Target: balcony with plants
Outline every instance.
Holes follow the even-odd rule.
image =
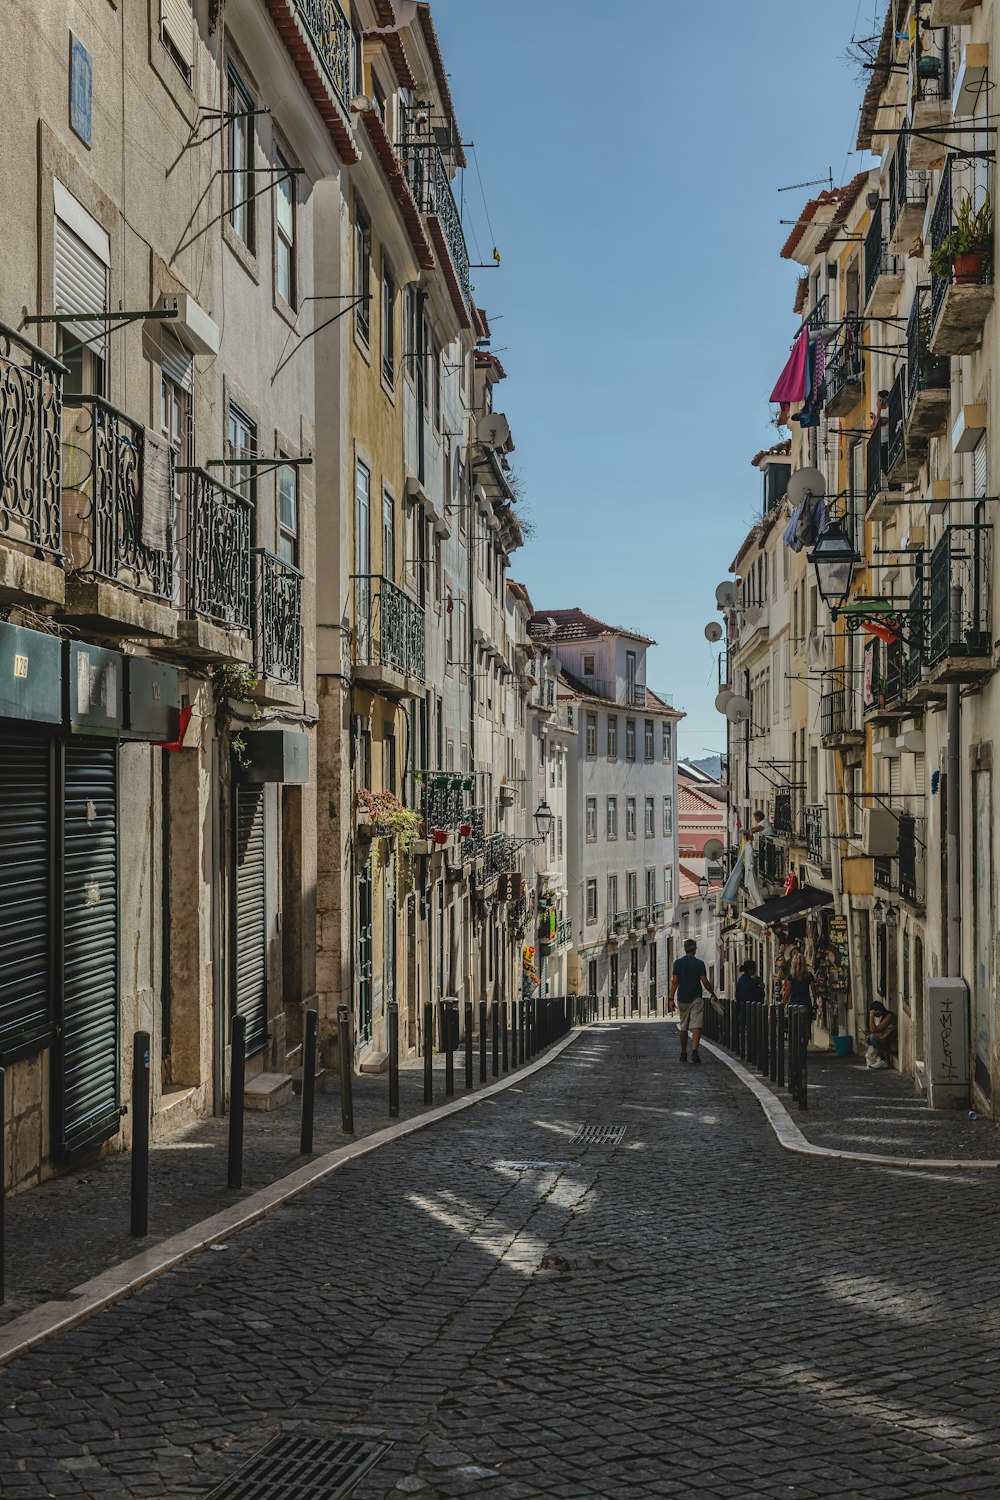
[[[941,131],[951,122],[952,53],[949,30],[920,24],[918,19],[913,46],[916,55],[910,58],[911,82],[909,109],[909,165],[911,169],[929,170],[943,155]]]
[[[864,308],[867,316],[880,317],[892,313],[904,280],[904,259],[890,252],[887,235],[887,224],[881,199],[872,212],[872,216],[864,238]]]
[[[848,415],[862,397],[864,369],[861,320],[856,317],[847,317],[840,325],[832,341],[827,344],[825,379],[827,391],[825,410],[827,417],[842,417]]]
[[[425,611],[406,591],[383,575],[359,574],[352,576],[354,627],[352,639],[352,668],[355,681],[396,699],[417,697],[421,693],[426,673],[426,634]]]
[[[940,356],[969,354],[980,346],[986,320],[994,300],[994,239],[991,196],[988,190],[975,196],[971,187],[957,185],[955,157],[949,157],[942,173],[932,213],[930,231],[930,310],[931,318],[930,351]]]
[[[927,659],[930,685],[952,682],[976,683],[991,672],[993,660],[991,580],[992,525],[977,523],[969,525],[948,524],[931,553],[929,572],[929,617],[927,635]]]
[[[894,723],[912,711],[907,702],[905,649],[901,637],[889,642],[878,639],[870,643],[867,649],[873,651],[870,698],[864,705],[865,720],[871,723]]]
[[[931,350],[932,318],[930,285],[920,285],[916,288],[907,323],[906,339],[907,349],[904,427],[906,442],[923,441],[946,430],[950,414],[951,363],[949,356],[934,354]]]
[[[62,555],[61,445],[64,366],[7,325],[0,322],[0,588],[38,604],[63,603],[65,588]]]

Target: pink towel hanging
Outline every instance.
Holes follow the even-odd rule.
[[[807,330],[803,328],[795,340],[788,362],[782,372],[770,397],[770,402],[789,403],[804,401],[808,393],[808,351],[809,343]]]

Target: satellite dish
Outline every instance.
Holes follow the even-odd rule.
[[[734,694],[729,701],[724,711],[727,718],[734,723],[743,722],[749,719],[751,714],[751,704],[749,699],[742,695]]]
[[[722,627],[718,622],[712,621],[707,624],[704,631],[705,638],[711,643],[715,643],[721,639],[723,634]]]
[[[711,839],[706,842],[703,852],[706,860],[713,862],[720,860],[724,853],[724,846],[721,840],[717,839]]]
[[[729,687],[723,687],[717,695],[715,701],[715,707],[719,713],[725,713],[730,700],[735,696],[734,690]]]
[[[824,476],[817,468],[803,468],[792,474],[787,485],[786,495],[793,507],[797,507],[808,498],[818,498],[824,496],[826,487]]]
[[[724,609],[734,607],[736,602],[735,582],[727,580],[719,584],[716,590],[716,600],[719,607]]]
[[[476,425],[476,436],[478,441],[485,446],[494,450],[505,446],[510,438],[510,427],[506,418],[502,413],[490,412],[480,417]]]

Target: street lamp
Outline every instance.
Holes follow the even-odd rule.
[[[699,878],[697,885],[698,887],[699,895],[703,898],[707,896],[710,886],[708,878],[704,875]]]
[[[536,809],[533,818],[534,823],[540,840],[544,841],[550,833],[554,819],[554,815],[547,801],[543,798]]]
[[[855,568],[863,559],[844,530],[841,522],[835,520],[817,541],[806,559],[814,565],[819,593],[834,614],[845,604],[849,593]]]

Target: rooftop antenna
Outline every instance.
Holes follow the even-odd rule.
[[[796,183],[778,188],[777,192],[785,192],[818,185],[826,186],[829,191],[832,191],[834,185],[833,180],[832,167],[830,167],[825,178]]]

